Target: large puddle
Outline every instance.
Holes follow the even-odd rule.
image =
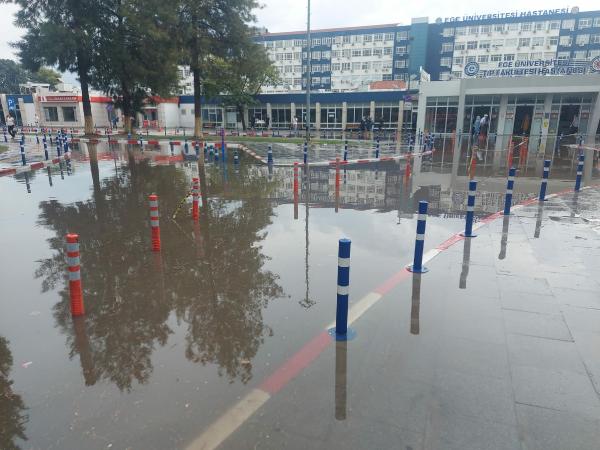
[[[159,163],[135,148],[98,146],[75,151],[71,163],[0,179],[1,212],[0,394],[0,448],[86,449],[101,448],[181,449],[235,402],[335,318],[338,238],[352,239],[351,301],[361,297],[412,261],[418,200],[430,201],[425,250],[432,248],[463,228],[466,205],[466,177],[453,178],[435,161],[424,162],[420,170],[407,181],[404,163],[385,163],[340,171],[340,190],[335,192],[335,169],[315,168],[299,174],[300,193],[294,203],[292,168],[258,166],[242,155],[240,164],[207,163],[201,171],[195,162]],[[80,235],[83,291],[86,315],[75,320],[70,315],[67,278],[65,235],[70,232]],[[476,211],[478,217],[500,210],[504,202],[505,177],[487,177],[480,182]],[[148,195],[156,192],[160,202],[162,252],[151,252]],[[198,223],[190,218],[190,179],[200,174],[204,200]],[[537,194],[540,179],[533,177],[516,184],[515,203]],[[556,178],[549,184],[549,193],[572,185]]]

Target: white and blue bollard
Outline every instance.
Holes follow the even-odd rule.
[[[428,205],[428,201],[419,201],[417,224],[415,248],[413,264],[407,268],[408,270],[414,273],[425,273],[429,270],[422,264],[424,248],[424,240],[426,228],[426,224]]]
[[[187,140],[188,139],[185,139],[184,144],[184,151],[186,155],[189,153],[189,146]]]
[[[510,215],[510,211],[511,209],[513,192],[514,184],[514,180],[516,172],[516,168],[512,167],[509,170],[506,193],[505,196],[505,204],[503,214],[506,215]]]
[[[328,331],[337,341],[345,341],[354,337],[354,332],[348,328],[348,310],[349,288],[350,260],[351,240],[346,238],[339,239],[338,258],[337,291],[336,316],[336,327]]]
[[[348,160],[348,141],[346,140],[344,145],[344,149],[343,160],[346,161]]]
[[[20,152],[22,163],[23,166],[27,165],[26,164],[25,147],[23,142],[21,142],[20,145]]]
[[[43,141],[43,145],[45,158],[46,162],[49,158],[49,156],[47,142],[46,134],[44,133],[42,141]]]
[[[303,161],[305,166],[307,165],[308,157],[308,144],[305,140],[304,144],[303,155]]]
[[[270,144],[268,145],[267,158],[267,163],[270,165],[274,164],[273,163],[273,154],[272,145]]]
[[[63,144],[64,154],[66,154],[69,152],[69,148],[68,137],[65,133],[63,136]]]
[[[62,147],[59,133],[56,138],[56,146],[57,156],[60,157],[61,155],[61,151]]]
[[[544,160],[544,165],[541,186],[540,188],[539,201],[545,201],[545,197],[546,193],[547,185],[549,174],[551,162],[551,160]]]
[[[577,169],[575,186],[574,190],[575,192],[579,192],[581,188],[581,184],[583,172],[585,157],[584,153],[583,152],[580,147],[580,151]]]
[[[469,183],[469,188],[467,206],[466,218],[465,231],[460,234],[464,237],[472,238],[477,236],[473,232],[474,209],[475,203],[475,199],[477,182],[472,180]]]
[[[237,149],[234,152],[234,163],[235,165],[239,164],[239,155]],[[272,168],[271,169],[272,171]]]

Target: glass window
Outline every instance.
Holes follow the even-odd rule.
[[[384,37],[383,33],[376,33],[373,38],[374,38],[374,41],[377,42],[383,41],[383,37]]]
[[[540,31],[545,29],[546,27],[546,22],[535,22],[534,24],[534,28],[536,31]]]
[[[572,44],[572,37],[570,36],[560,36],[559,42],[561,46],[571,46]]]
[[[497,62],[502,60],[502,55],[498,54],[494,54],[496,55],[491,55],[491,61]]]
[[[479,48],[482,49],[489,49],[491,45],[491,41],[487,40],[483,40],[479,42]]]
[[[373,51],[373,56],[381,56],[383,53],[383,49],[381,48],[374,48]]]
[[[444,28],[442,34],[445,37],[449,37],[454,36],[454,28]]]
[[[462,57],[454,57],[453,59],[453,63],[457,65],[462,65],[464,60],[465,59],[461,56]]]
[[[516,57],[516,60],[521,61],[529,59],[529,54],[527,53],[518,53]]]
[[[399,55],[403,55],[407,53],[407,47],[405,46],[398,46],[400,47],[396,47],[396,54]]]
[[[576,37],[576,44],[580,46],[589,44],[590,36],[589,34],[581,34]]]
[[[593,44],[600,44],[600,34],[593,34],[595,35],[591,35],[590,43],[591,42]]]
[[[450,41],[450,43],[443,43],[442,46],[442,52],[452,52],[453,50],[453,45]]]
[[[44,107],[44,113],[45,121],[48,122],[58,122],[58,111],[57,107]]]
[[[396,34],[396,39],[399,40],[408,40],[408,31],[401,31]]]
[[[386,40],[384,41],[389,41],[394,39],[394,34],[392,33],[385,33],[384,39]]]
[[[563,60],[568,59],[570,59],[570,52],[566,51],[568,52],[558,52],[557,55],[557,59]]]
[[[513,61],[515,57],[515,55],[513,54],[504,54],[503,59],[505,61]]]
[[[583,18],[578,20],[578,27],[579,29],[590,28],[592,25],[592,19],[590,18]]]
[[[505,42],[505,46],[510,47],[516,47],[518,43],[518,39],[514,38],[510,39],[506,39]]]
[[[465,36],[467,31],[467,28],[465,27],[457,27],[455,32],[456,36]]]
[[[384,55],[391,55],[393,50],[393,48],[391,47],[384,47],[383,51]]]
[[[358,57],[362,55],[362,50],[360,49],[353,49],[352,52],[352,56],[354,57]]]
[[[559,39],[558,37],[549,37],[547,41],[547,45],[551,46],[555,46],[558,45]]]
[[[372,52],[372,50],[367,48],[368,49],[363,49],[362,54],[362,56],[371,56]]]
[[[466,59],[467,64],[469,62],[475,62],[476,60],[476,56],[467,56]]]
[[[596,27],[600,27],[600,17],[596,17],[595,19],[594,17],[593,26]]]
[[[517,23],[509,23],[508,26],[508,31],[518,31],[519,27],[519,24]]]
[[[545,45],[544,44],[545,38],[543,37],[533,37],[531,41],[531,43],[532,47],[541,46]]]
[[[407,66],[407,61],[405,60],[400,60],[395,62],[395,67],[398,68],[406,68]]]
[[[333,63],[331,66],[332,70],[335,71],[339,71],[341,68],[341,64],[339,63]]]
[[[482,25],[481,28],[481,33],[490,33],[491,31],[491,25]]]
[[[574,52],[574,58],[577,59],[586,59],[587,57],[587,51],[585,50],[579,50]]]
[[[479,26],[470,26],[468,29],[469,34],[473,35],[474,34],[478,34],[479,30]]]
[[[477,49],[477,45],[478,45],[477,41],[468,41],[467,44],[467,50]]]
[[[373,35],[367,34],[369,35],[363,35],[363,42],[368,43],[373,41]]]
[[[531,31],[532,29],[532,23],[526,22],[525,23],[521,23],[521,31]]]
[[[345,35],[344,37],[343,35],[343,43],[350,43],[350,37],[349,35]]]
[[[465,50],[465,43],[463,42],[459,43],[455,43],[454,48],[454,50],[458,51],[459,50]]]
[[[489,56],[487,55],[479,55],[478,58],[478,62],[481,63],[487,63],[489,59]]]
[[[440,59],[440,65],[443,66],[447,67],[451,67],[452,62],[452,58],[450,57],[444,57]]]
[[[453,71],[452,73],[452,77],[456,79],[461,78],[462,74],[462,72],[458,71]]]
[[[567,19],[562,21],[562,29],[574,30],[575,24],[575,20],[573,19]]]
[[[518,46],[521,47],[529,47],[531,42],[531,39],[529,38],[519,38],[519,42]]]
[[[504,30],[504,24],[495,24],[494,27],[494,31],[497,32],[503,32]]]
[[[558,21],[551,21],[549,24],[549,29],[552,30],[558,30],[560,27],[560,22]]]
[[[362,62],[361,69],[364,70],[369,70],[370,68],[370,63],[368,62]]]
[[[66,122],[75,122],[77,121],[76,116],[76,111],[75,107],[62,107],[63,121]]]

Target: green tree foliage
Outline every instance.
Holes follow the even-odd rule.
[[[5,59],[0,59],[0,92],[5,93],[19,93],[19,85],[29,81],[30,73],[19,64],[11,60]]]
[[[116,105],[122,109],[126,128],[130,129],[132,118],[153,95],[166,96],[173,94],[177,85],[177,67],[178,53],[173,45],[174,41],[169,34],[169,27],[174,21],[173,7],[163,0],[106,0],[98,49],[98,56],[93,69],[94,85],[114,96]]]
[[[254,22],[253,10],[259,6],[256,0],[215,0],[209,1],[187,0],[177,0],[177,22],[174,32],[180,48],[181,56],[181,63],[189,65],[193,76],[195,125],[193,134],[198,138],[202,132],[201,100],[203,83],[213,74],[212,67],[215,58],[224,58],[237,44],[238,39],[247,32],[248,24]]]
[[[20,395],[13,392],[13,382],[9,377],[13,362],[13,358],[8,345],[9,343],[5,338],[0,336],[0,447],[4,450],[17,450],[20,448],[15,440],[26,440],[25,431],[25,426],[29,417],[25,414],[25,406]]]
[[[103,13],[103,0],[0,0],[3,3],[15,3],[21,7],[17,14],[16,24],[26,30],[24,38],[15,44],[20,58],[25,67],[35,72],[42,66],[56,67],[62,72],[69,71],[77,74],[81,85],[82,99],[86,133],[93,133],[93,123],[89,93],[90,81],[90,73],[96,54],[99,24]]]
[[[44,67],[40,67],[36,73],[31,74],[30,81],[38,83],[45,83],[49,84],[52,89],[58,84],[62,82],[61,75],[56,71],[50,68]]]
[[[33,73],[26,69],[20,64],[14,61],[6,59],[0,59],[0,92],[13,94],[20,92],[19,84],[24,84],[28,82],[47,83],[52,87],[61,82],[60,74],[52,69],[45,67],[41,67],[37,72]]]
[[[279,80],[278,72],[272,64],[264,48],[251,40],[250,36],[246,36],[224,61],[221,67],[222,72],[220,77],[215,77],[219,89],[224,96],[224,103],[235,107],[242,118],[243,129],[247,129],[244,117],[244,108],[248,105],[256,103],[256,96],[265,84],[276,84]]]

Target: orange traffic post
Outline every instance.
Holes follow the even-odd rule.
[[[405,169],[405,181],[406,183],[411,176],[411,169],[410,156],[408,156],[407,159],[407,161]]]
[[[507,167],[510,168],[513,166],[514,148],[514,143],[511,135],[509,138],[508,150],[507,159]]]
[[[475,177],[477,160],[475,151],[473,153],[471,159],[469,170],[469,178],[472,179]]]
[[[192,217],[194,221],[198,221],[199,217],[199,179],[197,178],[193,178],[192,183],[192,194],[193,198],[192,209]]]
[[[293,173],[293,187],[294,201],[298,201],[298,168],[299,164],[298,162],[294,162]]]
[[[154,194],[149,196],[150,216],[152,246],[152,251],[160,251],[161,247],[160,232],[159,220],[158,201],[158,196]]]
[[[81,280],[80,267],[79,237],[78,234],[70,233],[66,235],[67,247],[67,257],[69,276],[69,286],[70,296],[71,314],[74,316],[80,316],[84,314],[84,309]]]

